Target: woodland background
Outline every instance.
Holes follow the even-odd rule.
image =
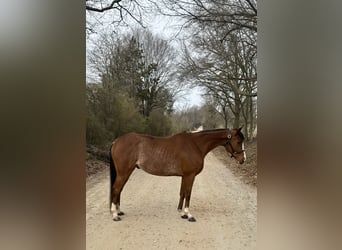
[[[257,2],[248,0],[212,1],[193,0],[189,1],[178,1],[166,0],[162,1],[94,0],[86,0],[87,18],[87,40],[92,40],[92,44],[87,49],[86,120],[87,118],[86,139],[87,145],[106,149],[115,138],[132,131],[159,136],[165,136],[184,131],[192,130],[200,126],[204,129],[219,128],[235,128],[243,126],[243,131],[249,141],[256,136],[257,104]],[[147,18],[151,13],[177,22],[170,29],[176,31],[172,37],[165,39],[163,32],[155,33],[149,28]],[[175,101],[184,99],[193,88],[201,88],[203,101],[201,105],[194,106],[188,103],[176,108]]]

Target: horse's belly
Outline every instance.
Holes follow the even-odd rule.
[[[136,165],[140,166],[139,167],[148,173],[153,175],[164,176],[169,176],[182,175],[182,172],[179,166],[173,162],[163,163],[158,164],[154,163],[144,162]]]

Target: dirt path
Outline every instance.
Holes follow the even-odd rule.
[[[244,184],[229,171],[213,154],[209,153],[206,158],[204,169],[196,178],[193,188],[190,210],[198,221],[193,223],[181,218],[177,211],[177,206],[179,197],[180,177],[161,177],[150,175],[139,169],[134,171],[122,193],[121,200],[121,208],[126,214],[119,223],[112,221],[109,212],[109,180],[108,171],[103,171],[87,179],[86,203],[87,249],[197,249],[256,249],[256,188]]]

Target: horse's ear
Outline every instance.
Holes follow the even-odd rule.
[[[240,128],[238,128],[239,133],[243,127],[243,124]]]

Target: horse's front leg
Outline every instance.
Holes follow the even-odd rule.
[[[188,218],[188,221],[193,222],[197,221],[196,220],[195,217],[191,214],[189,210],[190,201],[191,193],[191,189],[187,195],[186,194],[185,201],[185,206],[184,210],[185,218]]]
[[[184,200],[185,199],[184,184],[184,177],[182,177],[182,179],[180,191],[180,197],[178,207],[178,212],[182,213]],[[182,217],[183,219],[183,216]]]
[[[197,221],[196,220],[189,210],[190,201],[192,188],[194,182],[195,176],[183,176],[182,179],[181,190],[180,195],[180,199],[178,209],[181,213],[181,217],[184,219],[188,219],[188,221],[193,222]],[[182,208],[184,199],[185,197],[185,204],[184,211],[182,211]]]

